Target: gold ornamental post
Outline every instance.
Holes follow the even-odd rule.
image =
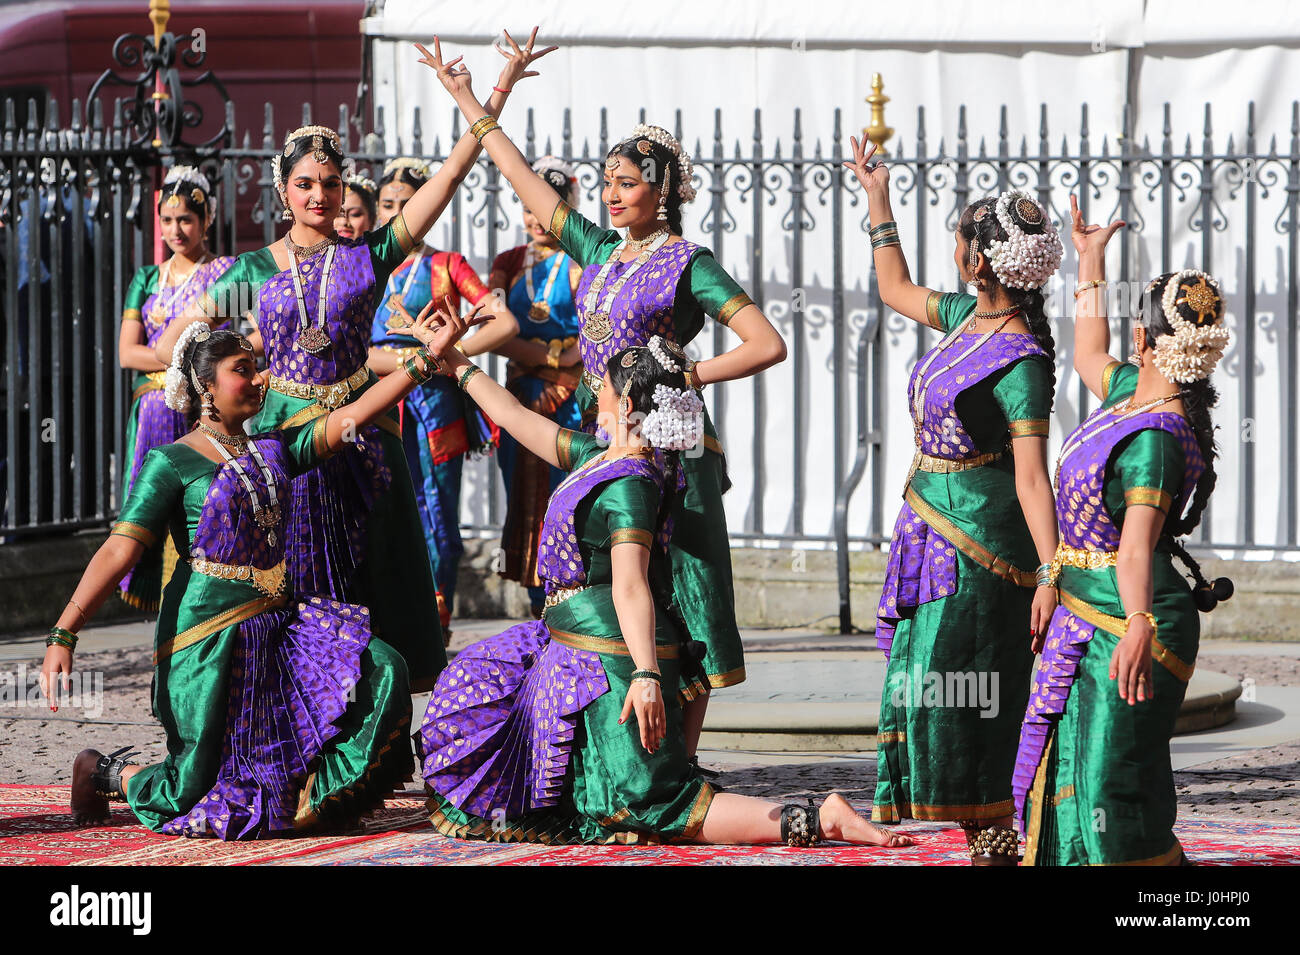
[[[877,157],[885,157],[889,154],[884,144],[893,136],[893,128],[885,125],[884,105],[891,99],[883,94],[883,82],[881,74],[877,72],[872,75],[871,88],[873,92],[864,99],[871,106],[870,124],[862,130],[864,137],[875,145]]]

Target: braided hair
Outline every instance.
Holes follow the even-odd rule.
[[[679,390],[687,389],[684,372],[667,370],[648,346],[631,346],[613,354],[606,363],[612,387],[621,397],[626,387],[633,414],[647,415],[655,408],[654,395],[656,387],[663,385]],[[679,631],[681,650],[680,660],[682,676],[704,678],[702,661],[706,648],[703,643],[693,640],[669,584],[673,578],[673,559],[670,547],[665,550],[665,572],[661,579],[656,579],[657,575],[650,575],[651,587],[659,605],[663,607]],[[671,518],[679,496],[678,485],[682,467],[680,451],[664,450],[665,465],[663,486],[655,527],[660,528]]]
[[[1011,303],[1019,308],[1030,330],[1048,357],[1051,380],[1051,397],[1053,406],[1056,381],[1056,348],[1049,320],[1045,313],[1044,299],[1040,288],[1016,288],[1005,285],[990,267],[988,280],[1005,292]],[[999,221],[996,210],[999,197],[995,195],[978,200],[967,206],[960,217],[958,231],[967,242],[978,240],[978,248],[987,255],[992,242],[1006,242],[1009,238],[1006,230]],[[1021,212],[1019,203],[1011,202],[1008,210],[1020,230],[1030,235],[1040,234],[1052,227],[1049,219],[1044,215],[1036,222],[1026,218]]]
[[[1229,578],[1219,578],[1212,582],[1205,578],[1199,565],[1176,538],[1188,535],[1197,527],[1217,482],[1217,475],[1214,462],[1218,455],[1211,412],[1218,402],[1217,391],[1207,376],[1178,387],[1187,420],[1195,435],[1205,464],[1205,469],[1198,481],[1186,515],[1170,514],[1161,533],[1172,552],[1185,564],[1195,580],[1194,596],[1200,609],[1208,613],[1219,601],[1229,599],[1234,589]],[[1165,273],[1150,283],[1140,301],[1137,322],[1147,329],[1148,342],[1153,345],[1160,335],[1172,335],[1174,330],[1163,308],[1163,298],[1169,282],[1178,273]],[[1205,320],[1184,302],[1177,306],[1179,317],[1199,325]],[[1222,319],[1221,303],[1217,318]]]

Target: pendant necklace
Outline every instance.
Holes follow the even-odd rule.
[[[164,300],[163,295],[171,276],[174,255],[163,265],[154,304],[150,311],[150,315],[156,323],[161,323],[167,316],[169,312],[177,303],[184,290],[201,266],[207,262],[211,254],[206,252],[203,256],[194,266],[169,297]]]
[[[225,460],[235,471],[251,500],[254,518],[258,526],[266,532],[267,545],[274,548],[277,543],[276,527],[281,523],[281,511],[274,477],[255,442],[243,439],[247,451],[262,474],[266,484],[268,502],[263,504],[247,471],[221,438],[227,438],[211,429],[201,426],[209,440]]]
[[[593,280],[583,303],[584,319],[582,325],[582,335],[595,344],[602,343],[611,337],[614,330],[609,316],[616,297],[626,283],[666,242],[670,234],[666,228],[643,240],[623,239],[612,251],[598,274]],[[604,287],[609,273],[624,251],[635,244],[642,250],[632,264],[611,286],[598,311],[595,307],[600,291]]]
[[[534,258],[534,247],[530,245],[528,251],[529,260],[525,262],[524,274],[527,294],[530,304],[528,318],[535,323],[543,324],[550,319],[550,308],[549,299],[558,274],[566,256],[560,251],[553,252],[553,261],[541,299],[538,301],[534,285],[532,272],[536,264],[546,260],[542,258]]]
[[[405,322],[398,311],[398,307],[405,307],[406,297],[412,286],[425,256],[426,246],[421,245],[420,252],[408,272],[400,294],[393,292],[385,302],[391,313],[385,324],[389,330],[405,326]],[[394,287],[395,276],[389,283],[390,289]]]
[[[328,283],[334,257],[337,247],[332,237],[310,247],[297,246],[286,233],[285,244],[290,256],[295,296],[299,313],[299,333],[296,340],[297,347],[313,355],[319,355],[330,347],[331,342],[326,332]],[[317,324],[312,323],[307,310],[305,291],[295,251],[313,254],[328,246],[320,277]],[[304,270],[309,271],[311,266],[305,266]]]

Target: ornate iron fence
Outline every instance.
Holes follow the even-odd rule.
[[[1297,549],[1296,337],[1300,182],[1300,104],[1293,104],[1291,129],[1262,148],[1250,105],[1244,142],[1216,144],[1207,105],[1203,130],[1177,148],[1166,107],[1161,133],[1137,140],[1126,114],[1120,136],[1095,145],[1084,106],[1076,132],[1050,135],[1046,108],[1035,136],[1014,144],[1004,116],[993,142],[969,136],[963,109],[955,143],[931,149],[921,109],[912,141],[890,158],[895,208],[916,282],[958,289],[950,242],[957,215],[971,198],[1011,186],[1034,192],[1065,228],[1072,191],[1090,221],[1121,217],[1131,224],[1119,244],[1112,310],[1120,355],[1128,348],[1134,286],[1170,268],[1200,267],[1224,278],[1234,341],[1220,373],[1220,489],[1197,544],[1236,551]],[[708,396],[740,494],[728,504],[733,537],[780,546],[836,546],[847,608],[848,551],[886,542],[911,439],[902,398],[906,373],[934,334],[883,308],[872,280],[863,196],[842,167],[844,132],[838,110],[832,128],[808,141],[796,110],[788,136],[774,135],[757,110],[746,143],[726,135],[720,110],[709,142],[693,142],[701,201],[688,212],[687,234],[710,246],[787,337],[790,361],[758,378],[711,389]],[[115,339],[124,287],[153,247],[152,182],[160,156],[126,141],[120,108],[107,125],[96,103],[84,123],[77,105],[66,128],[52,103],[40,128],[33,108],[21,130],[8,103],[0,156],[0,236],[3,243],[5,505],[2,534],[41,533],[107,522],[117,509],[128,393],[126,375],[116,370]],[[312,117],[275,117],[267,106],[261,144],[225,142],[200,161],[220,191],[214,248],[225,251],[276,238],[279,209],[269,165],[286,129]],[[483,273],[497,252],[514,245],[517,199],[485,159],[469,175],[431,241],[462,250]],[[576,136],[568,112],[557,136],[539,136],[529,111],[522,144],[530,156],[552,151],[576,163],[586,208],[605,225],[599,194],[603,158],[612,140],[604,111],[592,135]],[[447,151],[437,137],[427,146],[416,109],[404,143],[379,113],[370,132],[342,107],[336,122],[361,170],[377,174],[393,155],[416,154],[438,163]],[[1067,260],[1049,298],[1049,315],[1059,320],[1056,441],[1087,412],[1090,399],[1072,372],[1069,321],[1074,261],[1067,241]],[[503,510],[492,467],[470,480],[464,523],[485,532],[498,526]],[[693,343],[697,358],[728,347],[726,330],[716,325]],[[1276,495],[1254,496],[1257,485],[1278,489]]]

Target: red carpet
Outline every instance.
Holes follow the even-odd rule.
[[[0,865],[649,865],[966,865],[966,853],[961,832],[946,824],[912,823],[899,828],[915,837],[917,845],[902,849],[836,846],[801,851],[781,846],[747,847],[701,846],[598,847],[482,844],[446,839],[428,827],[421,798],[392,798],[356,834],[236,843],[162,836],[141,827],[121,804],[114,804],[113,826],[76,829],[70,824],[68,787],[5,785],[0,786]],[[1238,820],[1195,820],[1180,823],[1176,830],[1189,856],[1197,863],[1213,865],[1300,865],[1300,826]]]

